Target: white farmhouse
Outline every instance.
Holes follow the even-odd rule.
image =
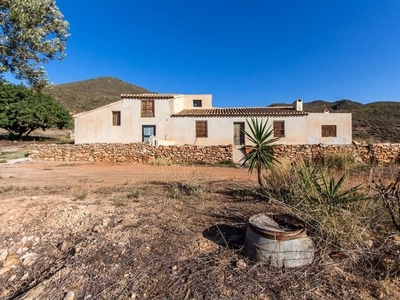
[[[212,96],[208,94],[193,94],[189,95],[175,94],[121,94],[121,100],[102,107],[75,115],[75,143],[124,143],[149,142],[155,145],[226,145],[230,144],[241,146],[247,143],[242,129],[247,129],[246,119],[256,117],[268,121],[273,128],[275,137],[280,137],[279,144],[325,144],[336,145],[352,143],[352,119],[350,113],[313,113],[303,111],[303,103],[301,99],[295,101],[292,106],[251,107],[235,108],[216,108],[212,106]]]

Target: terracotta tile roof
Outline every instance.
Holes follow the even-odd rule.
[[[191,109],[187,109],[183,110],[171,116],[173,117],[248,117],[257,116],[261,117],[266,116],[305,116],[309,113],[302,111],[297,111],[290,107],[250,107],[246,108],[227,108]]]
[[[171,94],[151,94],[147,93],[149,94],[121,94],[121,98],[124,99],[136,99],[140,100],[145,99],[173,99],[175,95]]]

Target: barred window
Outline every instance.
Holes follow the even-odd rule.
[[[322,125],[321,127],[322,137],[337,137],[337,126],[335,125]]]
[[[207,126],[207,121],[196,121],[196,138],[204,138],[208,137]]]
[[[141,103],[141,117],[153,117],[155,116],[154,111],[154,100],[142,100]]]
[[[273,124],[273,131],[274,137],[279,138],[284,137],[285,135],[285,130],[284,121],[274,121]]]
[[[112,111],[112,125],[115,126],[121,126],[121,112],[119,111]]]

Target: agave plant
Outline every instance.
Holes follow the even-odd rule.
[[[357,193],[363,184],[360,184],[345,190],[341,189],[348,175],[348,171],[344,172],[340,179],[336,182],[332,176],[329,181],[328,181],[323,171],[321,169],[319,178],[315,173],[311,178],[313,184],[316,189],[318,196],[315,200],[321,204],[327,205],[329,210],[333,207],[345,204],[359,200]]]
[[[268,119],[264,122],[262,120],[260,121],[256,118],[251,118],[250,120],[246,120],[247,126],[248,124],[249,131],[244,130],[244,134],[252,144],[248,146],[251,150],[247,153],[246,153],[242,160],[243,165],[249,162],[249,173],[252,174],[253,170],[256,169],[258,178],[258,183],[261,190],[264,190],[266,186],[265,180],[263,174],[263,170],[268,169],[273,169],[275,164],[280,162],[275,158],[272,146],[272,144],[279,140],[279,138],[273,138],[273,130],[271,126],[267,127]]]

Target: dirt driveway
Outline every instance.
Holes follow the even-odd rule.
[[[157,166],[142,164],[121,164],[99,163],[71,162],[58,162],[29,161],[15,164],[0,164],[1,185],[29,186],[58,185],[68,182],[69,185],[74,184],[82,184],[82,182],[88,182],[106,185],[120,183],[136,183],[152,181],[156,181],[187,180],[191,178],[200,178],[208,181],[227,180],[254,181],[255,177],[249,175],[246,169],[237,167],[191,166],[180,165],[162,166]]]

